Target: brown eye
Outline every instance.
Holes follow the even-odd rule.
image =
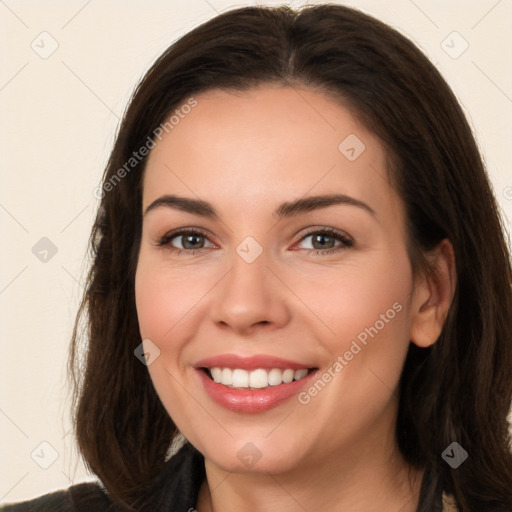
[[[181,238],[182,240],[182,244],[184,249],[195,249],[200,248],[199,245],[201,245],[201,241],[204,237],[202,235],[198,234],[184,234],[186,235],[181,235],[173,238]]]
[[[321,230],[312,231],[304,236],[301,240],[301,242],[311,237],[311,243],[312,247],[305,249],[314,251],[318,254],[327,254],[346,249],[353,246],[353,241],[346,235],[331,228],[325,228]]]

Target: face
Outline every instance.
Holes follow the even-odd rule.
[[[387,180],[385,153],[380,141],[339,104],[314,90],[267,86],[245,92],[208,91],[195,97],[197,105],[159,141],[149,155],[143,183],[143,231],[136,277],[136,306],[145,351],[152,354],[148,370],[161,401],[181,432],[209,461],[228,471],[284,472],[356,453],[371,452],[392,439],[398,401],[397,386],[410,340],[414,281],[407,252],[404,205]]]

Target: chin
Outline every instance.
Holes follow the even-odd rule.
[[[198,447],[207,460],[227,472],[239,473],[264,474],[269,473],[273,474],[286,473],[300,464],[301,454],[297,450],[297,446],[287,446],[281,442],[271,442],[262,438],[257,438],[252,442],[249,438],[233,440],[224,446],[215,445],[211,447],[207,445]]]

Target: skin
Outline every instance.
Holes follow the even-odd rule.
[[[209,201],[219,213],[220,221],[162,206],[145,214],[136,279],[136,303],[142,339],[150,339],[161,352],[148,369],[162,403],[184,436],[204,454],[207,477],[195,507],[199,512],[337,510],[413,512],[417,507],[422,471],[409,468],[397,452],[394,435],[398,403],[397,386],[410,341],[425,348],[438,340],[455,288],[453,249],[447,240],[428,256],[438,269],[437,277],[414,276],[406,249],[406,220],[403,202],[387,181],[386,155],[380,140],[353,117],[349,110],[315,90],[265,86],[245,92],[208,91],[196,96],[198,104],[151,151],[143,181],[143,211],[164,193]],[[310,364],[325,373],[364,329],[374,325],[397,302],[402,308],[307,405],[293,397],[271,410],[255,414],[232,412],[214,403],[204,390],[193,365],[201,359],[226,352],[240,355],[269,354]],[[343,203],[278,220],[271,214],[278,205],[304,196],[342,193],[370,205],[375,215],[360,207]],[[326,254],[342,242],[329,239],[323,247],[310,232],[331,226],[353,239],[353,245]],[[157,245],[164,235],[183,227],[200,228],[207,234],[186,247],[187,237],[177,236],[165,248]],[[352,162],[337,147],[351,133],[365,144],[365,150]],[[251,263],[247,263],[235,250],[250,235],[264,251]],[[249,468],[236,454],[249,442],[256,446],[262,458]],[[203,248],[196,254],[176,251],[182,247]]]

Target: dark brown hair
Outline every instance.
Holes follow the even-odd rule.
[[[389,176],[405,203],[408,220],[410,257],[415,272],[427,269],[422,255],[447,237],[454,247],[457,271],[457,288],[442,334],[433,346],[425,350],[411,344],[400,382],[400,402],[396,433],[397,444],[408,464],[425,470],[418,511],[430,512],[440,489],[455,495],[460,512],[512,511],[512,461],[508,417],[512,399],[512,316],[511,267],[502,221],[474,137],[456,98],[440,74],[418,48],[396,30],[352,8],[327,4],[293,10],[287,7],[247,7],[227,11],[187,33],[162,54],[138,84],[123,119],[102,182],[109,183],[137,149],[154,139],[154,131],[170,113],[193,95],[209,89],[244,90],[264,84],[315,88],[342,103],[381,139],[389,155]],[[79,448],[89,468],[96,473],[116,501],[136,508],[150,481],[162,470],[168,446],[178,431],[158,398],[146,368],[134,355],[134,350],[141,342],[135,304],[134,279],[141,237],[144,158],[103,194],[90,239],[93,262],[88,275],[86,290],[76,320],[70,354],[70,367],[74,385],[74,418]],[[453,470],[440,455],[455,440],[470,454],[459,468]],[[80,340],[87,343],[82,356]]]

